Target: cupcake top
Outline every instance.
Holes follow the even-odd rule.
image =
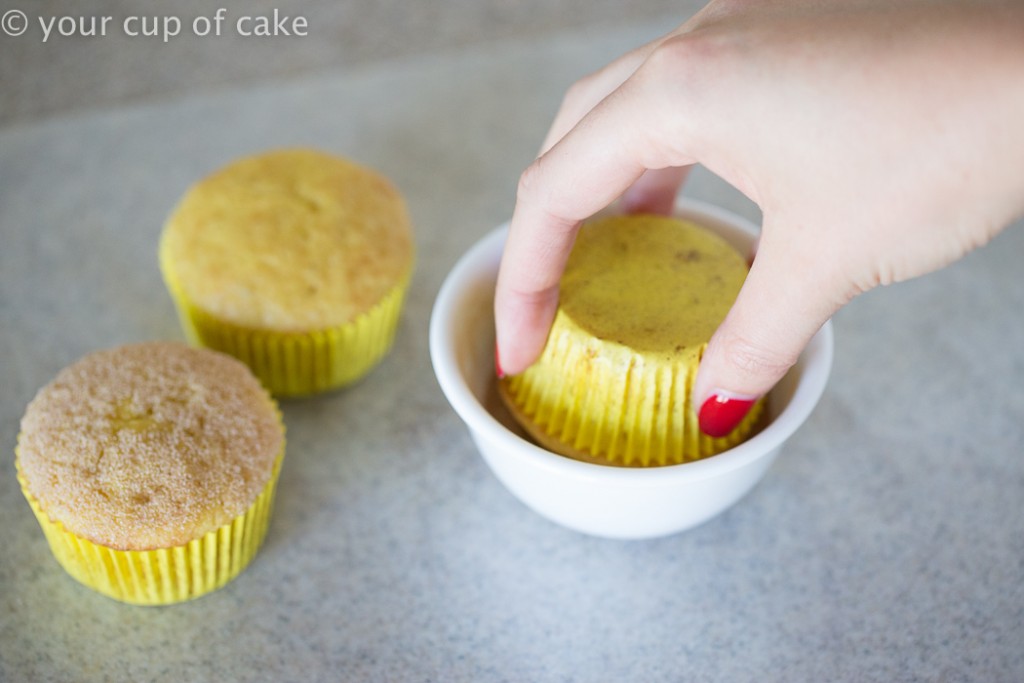
[[[344,159],[309,149],[285,149],[239,159],[192,186],[165,224],[160,260],[186,296],[201,309],[236,325],[288,332],[326,329],[347,323],[376,304],[411,271],[414,249],[408,212],[396,188],[382,175]]]
[[[124,346],[90,354],[63,370],[32,399],[22,420],[17,457],[27,488],[51,519],[62,523],[68,531],[100,545],[120,550],[147,550],[182,545],[225,524],[246,511],[270,481],[275,460],[284,450],[283,428],[275,403],[243,364],[223,354],[173,343],[152,342]]]
[[[560,284],[560,311],[584,331],[601,340],[616,342],[637,351],[673,353],[706,343],[724,318],[748,274],[746,264],[738,252],[722,238],[697,225],[677,219],[654,215],[610,216],[586,225],[580,231]]]

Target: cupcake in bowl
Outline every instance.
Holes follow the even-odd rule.
[[[556,430],[558,440],[584,452],[586,458],[571,457],[554,443],[533,438],[505,408],[494,371],[493,293],[508,226],[499,227],[487,235],[461,258],[445,280],[435,302],[430,329],[430,351],[435,372],[445,396],[467,427],[482,456],[502,483],[524,503],[551,520],[584,533],[613,538],[648,538],[679,532],[713,518],[740,500],[763,476],[785,442],[806,420],[823,392],[831,366],[833,343],[831,322],[818,332],[798,361],[766,399],[761,418],[754,417],[744,440],[718,445],[708,451],[683,449],[666,455],[664,464],[631,450],[630,461],[580,447],[582,440],[564,438],[565,429]],[[751,222],[712,206],[686,200],[677,207],[677,217],[715,233],[742,255],[750,254],[758,231]],[[683,431],[692,430],[692,406],[685,406]],[[644,408],[633,412],[643,417]],[[648,418],[657,411],[646,410]]]
[[[503,379],[498,386],[502,397],[519,423],[543,446],[569,457],[606,464],[643,467],[675,464],[707,457],[739,443],[754,430],[763,411],[764,400],[757,402],[733,432],[715,439],[700,432],[690,394],[705,346],[738,294],[747,273],[747,259],[722,237],[690,221],[655,215],[617,215],[594,220],[581,227],[561,280],[559,306],[546,346],[537,361],[523,373]]]

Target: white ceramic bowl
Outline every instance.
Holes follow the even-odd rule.
[[[540,514],[571,529],[598,536],[626,539],[650,538],[680,532],[707,521],[736,503],[762,478],[787,439],[804,423],[822,394],[831,368],[834,338],[830,321],[816,334],[798,362],[770,394],[768,426],[747,441],[727,451],[696,462],[643,469],[590,464],[560,456],[532,443],[509,415],[497,395],[494,365],[493,295],[498,268],[508,228],[505,224],[485,236],[460,259],[443,283],[435,303],[430,324],[430,352],[435,373],[446,398],[467,426],[482,456],[500,481],[520,500]],[[717,231],[744,253],[750,252],[758,228],[748,221],[713,206],[688,200],[680,202],[677,214]]]

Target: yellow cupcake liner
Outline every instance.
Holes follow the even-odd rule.
[[[366,375],[387,355],[393,344],[411,273],[406,275],[378,304],[349,323],[332,328],[308,332],[282,332],[239,325],[225,321],[197,306],[185,293],[172,267],[167,263],[165,253],[161,251],[162,271],[187,337],[192,344],[227,353],[245,363],[272,393],[279,396],[301,396],[333,390],[354,382]]]
[[[235,578],[252,561],[265,538],[272,510],[274,495],[283,457],[283,449],[274,464],[270,479],[251,507],[230,522],[184,545],[152,550],[118,550],[94,543],[65,529],[63,524],[50,518],[29,490],[16,458],[17,477],[22,490],[43,530],[52,552],[61,566],[78,582],[110,598],[135,605],[168,605],[193,599],[219,589]]]
[[[579,329],[571,319],[560,311],[540,359],[521,374],[502,379],[502,393],[520,418],[526,417],[523,426],[545,446],[572,457],[615,465],[641,467],[670,465],[701,459],[723,451],[743,441],[758,426],[765,400],[758,401],[737,428],[726,437],[714,438],[701,433],[691,399],[692,387],[705,345],[688,349],[672,355],[636,352],[615,342],[598,340]]]

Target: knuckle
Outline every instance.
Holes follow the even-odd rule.
[[[602,70],[586,75],[575,82],[567,89],[563,98],[563,106],[570,106],[577,102],[589,101],[591,95],[597,87]]]
[[[666,75],[678,75],[684,71],[692,61],[691,56],[691,45],[693,41],[689,34],[685,34],[668,38],[661,42],[650,54],[640,68],[639,73],[654,78],[660,78]]]
[[[717,51],[716,42],[700,31],[675,35],[664,40],[652,51],[641,67],[642,72],[656,79],[670,77],[674,80],[686,78],[688,74],[697,75],[699,69],[707,68],[708,64]]]
[[[779,352],[768,348],[764,345],[741,337],[734,337],[726,340],[722,347],[723,358],[728,364],[746,374],[756,376],[768,376],[777,377],[783,374],[794,365],[797,359],[797,355],[789,352]]]
[[[543,156],[529,165],[522,173],[519,180],[516,199],[517,209],[521,206],[528,207],[532,216],[542,221],[554,244],[559,245],[565,234],[574,232],[582,218],[576,216],[576,210],[571,202],[567,202],[565,197],[559,194],[559,187],[554,178],[546,171]]]
[[[532,289],[520,283],[516,283],[510,286],[509,295],[520,305],[530,309],[536,309],[557,305],[559,294],[557,279],[554,283],[536,282],[536,289]]]
[[[517,200],[521,202],[536,202],[539,198],[538,193],[543,184],[541,179],[542,171],[539,158],[524,169],[520,176],[517,187]]]

